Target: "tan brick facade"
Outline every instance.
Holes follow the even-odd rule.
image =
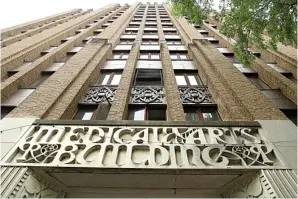
[[[7,34],[16,34],[6,39],[8,46],[2,49],[2,78],[7,75],[8,71],[27,61],[38,58],[32,64],[2,82],[1,91],[1,100],[5,101],[21,88],[26,87],[41,76],[41,71],[65,57],[67,52],[76,46],[80,46],[85,38],[92,35],[97,28],[105,23],[111,18],[122,12],[129,5],[121,6],[115,4],[93,11],[87,11],[73,10],[48,19],[57,21],[47,25],[49,29],[41,27],[32,32],[18,33],[22,26],[9,30]],[[76,54],[69,59],[64,66],[57,71],[44,82],[28,97],[22,103],[9,113],[6,117],[34,117],[48,119],[72,119],[78,110],[78,106],[91,85],[95,83],[101,74],[101,68],[110,57],[120,38],[140,7],[141,3],[132,5],[96,37],[88,43]],[[165,6],[166,11],[180,36],[184,45],[187,46],[188,54],[196,67],[198,74],[212,96],[212,103],[217,104],[217,110],[222,120],[233,121],[272,120],[287,119],[285,115],[277,108],[238,70],[234,67],[230,61],[217,50],[184,18],[177,18],[171,15],[169,8]],[[160,50],[160,57],[165,95],[167,121],[185,121],[185,114],[175,76],[175,72],[170,55],[169,48],[163,29],[157,4],[155,4],[156,20]],[[139,58],[141,44],[147,16],[149,3],[147,4],[134,42],[132,46],[113,102],[106,120],[124,120],[128,118],[128,106],[133,85],[137,62]],[[296,104],[297,85],[270,67],[260,59],[255,59],[251,66],[267,84],[274,88],[280,89],[282,93]],[[280,65],[293,73],[298,69],[291,59],[287,59],[276,52],[267,50],[261,52],[264,60],[280,63]],[[204,28],[224,46],[233,51],[233,42],[205,23]],[[40,53],[53,45],[59,45],[56,49],[39,58]],[[23,27],[35,27],[47,20],[40,20]],[[75,34],[76,30],[83,28],[97,19],[95,23],[80,33]],[[74,35],[72,39],[60,45],[61,39]],[[43,31],[28,38],[26,37],[31,34],[37,33],[39,31]],[[19,42],[14,42],[19,38],[24,38]],[[116,11],[111,14],[112,9]]]
[[[250,66],[258,73],[260,78],[264,81],[272,88],[280,89],[283,94],[296,104],[297,104],[297,84],[287,78],[272,68],[268,66],[265,62],[258,58],[255,58],[255,59],[251,61]],[[234,52],[234,42],[233,42],[225,36],[221,34],[216,30],[207,24],[205,22],[204,26],[209,33],[213,36],[219,40],[222,45],[226,47],[232,52]]]

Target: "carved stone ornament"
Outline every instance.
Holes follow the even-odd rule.
[[[180,94],[182,102],[183,103],[212,103],[211,99],[211,95],[206,87],[179,87]]]
[[[269,181],[267,180],[262,171],[261,171],[257,173],[257,174],[250,178],[237,185],[232,189],[227,191],[226,193],[222,194],[222,197],[227,198],[277,198],[277,196]]]
[[[274,146],[269,143],[265,144],[260,135],[258,129],[245,128],[195,127],[140,127],[128,126],[124,127],[92,126],[67,126],[59,125],[53,126],[46,125],[42,125],[30,129],[8,154],[4,164],[15,166],[46,165],[53,167],[69,167],[74,166],[108,168],[196,168],[204,169],[215,168],[282,168],[283,165],[275,154]]]
[[[20,167],[22,168],[13,168],[13,170],[17,170],[17,172],[12,172],[10,176],[6,179],[6,181],[10,181],[10,186],[15,186],[8,193],[6,189],[3,196],[2,194],[1,197],[6,198],[62,198],[65,196],[65,192],[53,185],[47,181],[42,177],[38,176],[35,172],[33,172],[29,169]],[[9,167],[4,167],[0,168],[3,169],[7,171],[7,172],[12,169]],[[5,189],[8,188],[9,187],[5,187]]]
[[[110,103],[113,102],[115,94],[117,89],[113,87],[99,86],[91,86],[83,102],[97,103],[101,103],[108,100]]]
[[[131,95],[132,96],[131,103],[164,103],[164,96],[165,96],[163,88],[163,87],[142,86],[135,86],[137,87],[133,87]]]

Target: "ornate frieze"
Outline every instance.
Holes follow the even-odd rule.
[[[131,103],[164,103],[164,99],[165,95],[163,87],[149,86],[136,86],[132,88],[131,97]]]
[[[101,103],[108,100],[110,103],[114,100],[114,98],[117,88],[113,87],[101,86],[91,86],[83,102],[94,103]]]
[[[195,168],[203,169],[216,168],[284,168],[277,155],[273,145],[264,141],[260,133],[260,129],[244,128],[237,127],[233,128],[221,127],[154,127],[136,127],[132,126],[120,127],[96,126],[68,126],[58,125],[54,126],[45,125],[33,126],[17,143],[9,153],[4,161],[6,165],[33,166],[39,165],[55,167],[87,167],[110,168]]]
[[[207,87],[196,87],[190,86],[192,87],[179,87],[180,96],[181,96],[182,103],[212,103],[211,99],[211,95],[208,90]]]
[[[1,184],[3,189],[1,191],[1,198],[62,198],[65,196],[65,192],[56,186],[52,184],[42,177],[33,172],[29,169],[22,167],[18,168],[10,167],[1,167],[1,177],[5,177],[5,184]]]

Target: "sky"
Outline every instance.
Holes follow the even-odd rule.
[[[92,8],[94,10],[106,5],[113,3],[119,3],[122,5],[126,3],[132,4],[138,1],[136,0],[8,0],[4,1],[1,2],[0,15],[0,29],[6,28],[30,21],[52,15],[67,11],[76,8],[81,8],[84,10]],[[154,2],[161,3],[166,1],[164,0],[138,0],[141,2]],[[214,0],[215,3],[220,0]]]
[[[76,8],[81,8],[84,10],[92,8],[94,10],[109,4],[114,3],[119,3],[122,5],[126,3],[131,4],[138,2],[135,0],[7,0],[1,2],[0,15],[0,29],[8,28],[9,27],[23,23],[40,18],[52,15],[59,13]],[[151,2],[161,3],[166,1],[164,0],[155,0]],[[147,2],[151,0],[142,0],[139,2]]]

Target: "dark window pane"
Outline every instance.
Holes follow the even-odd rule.
[[[2,119],[10,112],[15,108],[12,106],[2,106],[1,109],[1,119]]]
[[[247,78],[259,89],[270,89],[270,87],[264,82],[259,78],[254,76],[250,77]]]
[[[271,89],[269,90],[263,90],[261,91],[274,105],[280,109],[297,109],[297,106],[290,100],[281,93],[280,90]]]
[[[187,112],[186,114],[185,112],[185,117],[186,121],[198,121],[198,119],[199,121],[198,116],[196,112],[192,113],[191,112]]]
[[[36,88],[49,78],[53,73],[42,73],[40,77],[28,86],[31,88]]]
[[[282,110],[282,111],[289,119],[290,120],[297,126],[297,109],[293,109],[291,110]]]
[[[166,119],[166,115],[165,110],[161,108],[159,109],[155,109],[149,108],[148,111],[148,120],[161,120],[165,121]]]
[[[145,70],[137,70],[136,76],[135,85],[162,85],[161,71],[159,70],[152,70],[149,69]]]
[[[220,119],[217,112],[215,107],[185,107],[184,109],[185,115],[185,119],[188,121],[195,121],[200,120],[211,121],[215,121],[220,120]]]

